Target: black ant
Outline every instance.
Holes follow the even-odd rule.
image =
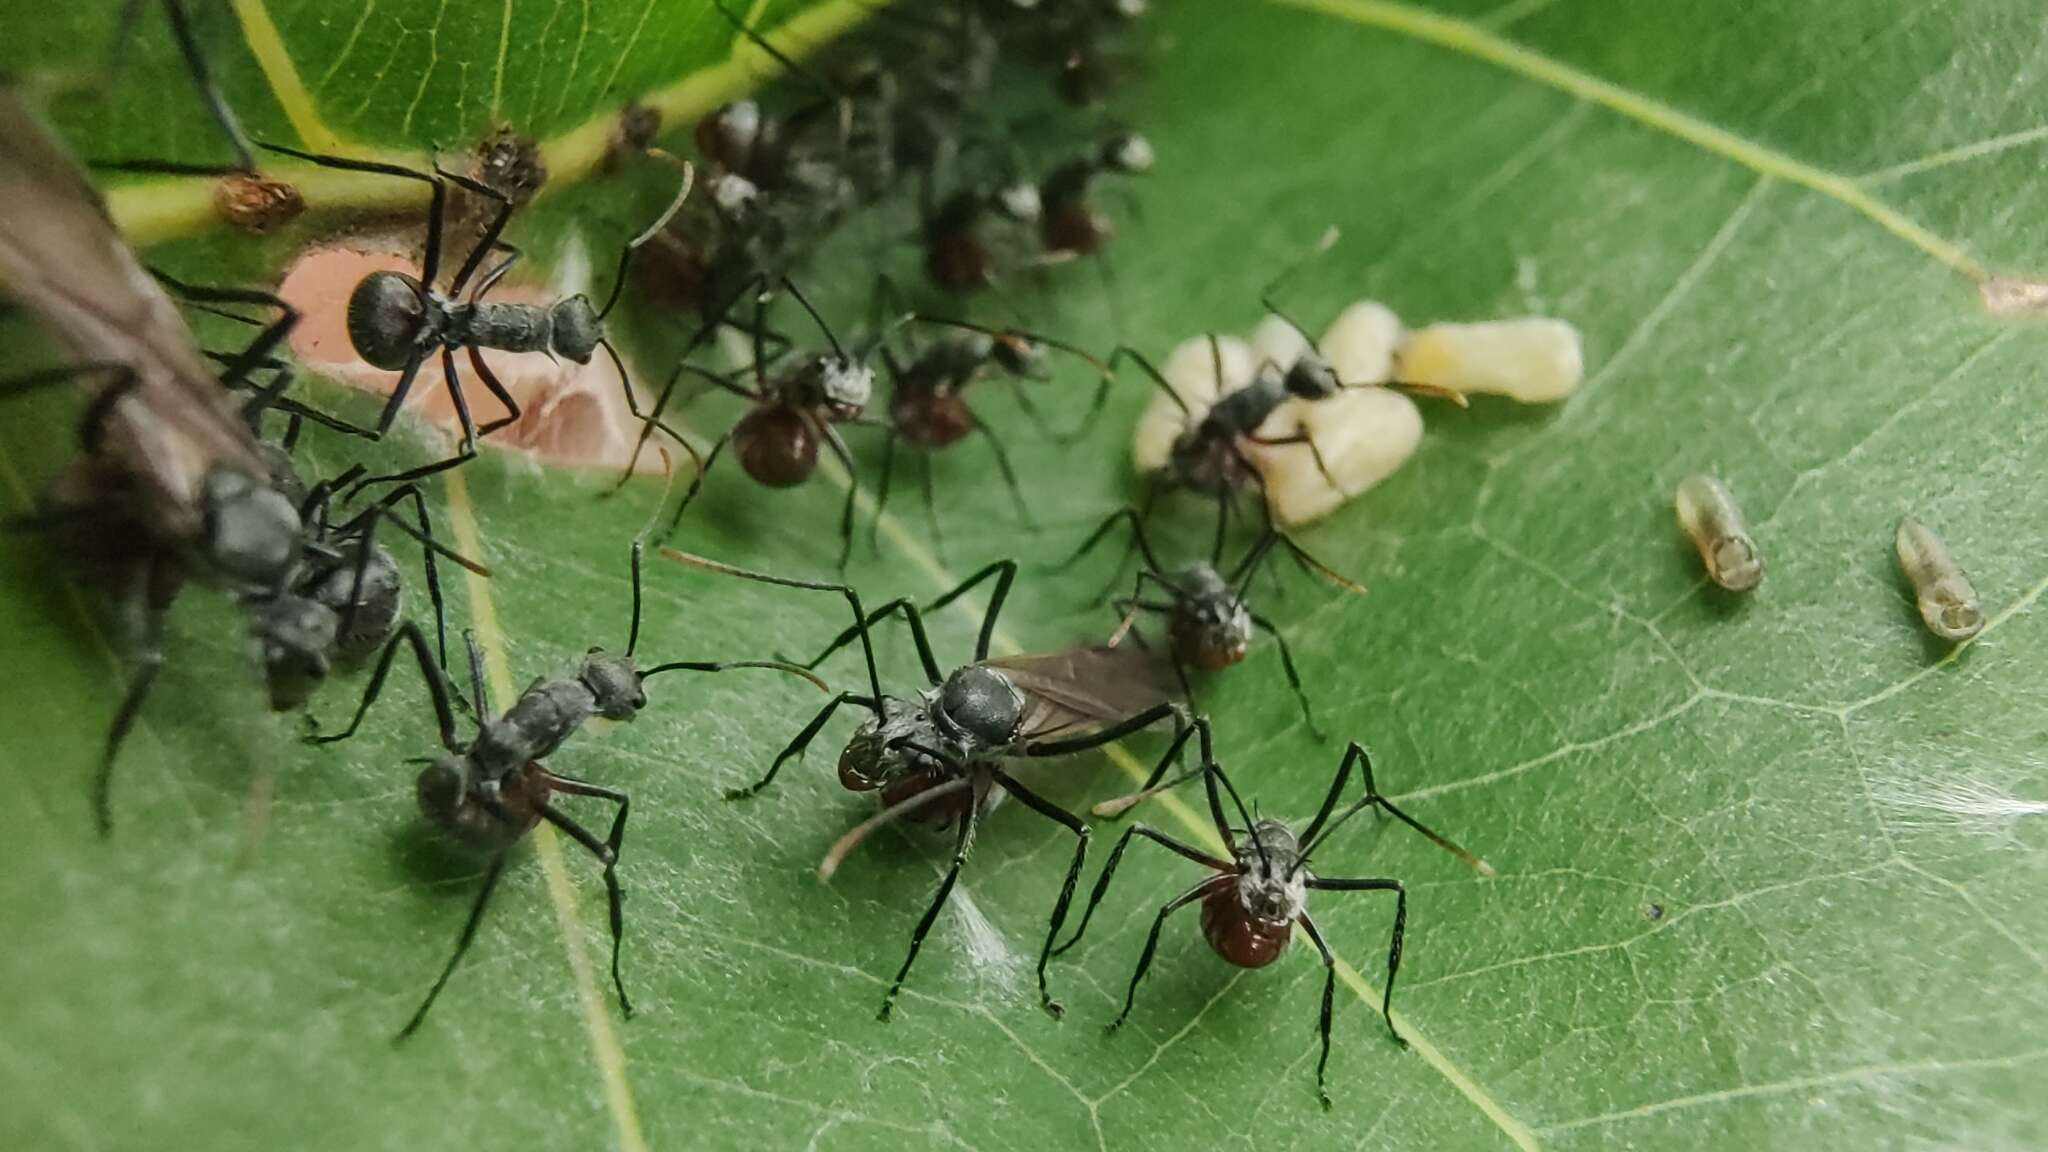
[[[1042,207],[1040,222],[1042,243],[1049,259],[1067,259],[1096,253],[1108,243],[1115,229],[1109,220],[1093,208],[1088,193],[1095,176],[1104,173],[1134,175],[1149,172],[1154,165],[1154,152],[1147,138],[1135,133],[1122,133],[1107,138],[1090,153],[1055,168],[1040,184],[1039,197]]]
[[[666,223],[688,197],[695,173],[685,161],[681,191],[655,223],[623,247],[611,292],[600,308],[581,292],[550,305],[487,302],[483,299],[520,258],[521,251],[499,239],[516,208],[512,200],[493,187],[435,164],[431,175],[398,165],[314,154],[278,145],[264,147],[326,168],[386,175],[428,184],[430,195],[424,256],[419,277],[390,270],[369,273],[352,292],[347,308],[348,332],[356,354],[373,367],[401,373],[373,429],[345,426],[347,430],[371,440],[381,439],[389,430],[424,364],[438,352],[446,385],[463,433],[455,456],[393,474],[358,478],[351,493],[373,484],[413,481],[464,463],[475,456],[477,441],[517,421],[522,409],[480,356],[483,347],[512,352],[542,352],[585,365],[600,348],[614,361],[630,411],[643,421],[658,421],[658,415],[642,413],[622,361],[605,333],[604,322],[620,299],[634,252]],[[494,215],[444,291],[434,287],[440,273],[449,183],[494,205]],[[465,349],[472,370],[505,410],[505,415],[479,426],[472,417],[453,357],[456,349]],[[489,254],[504,251],[506,257],[471,284]],[[664,426],[663,430],[689,450],[681,436]]]
[[[476,735],[466,743],[458,737],[444,677],[416,625],[407,620],[386,645],[350,724],[339,733],[308,736],[312,743],[328,743],[352,737],[380,693],[401,645],[409,647],[423,674],[436,715],[445,756],[427,763],[416,781],[420,808],[429,821],[461,845],[491,853],[490,864],[454,951],[420,1006],[397,1035],[402,1040],[418,1028],[472,942],[511,849],[542,819],[562,830],[600,861],[607,889],[612,946],[611,973],[622,1011],[630,1017],[632,1009],[621,979],[622,893],[616,870],[630,804],[625,792],[552,772],[541,764],[592,717],[629,722],[647,706],[644,680],[673,670],[715,672],[738,668],[767,668],[800,676],[826,691],[824,683],[808,671],[779,661],[670,662],[643,669],[634,662],[641,621],[641,544],[635,540],[631,551],[632,611],[626,650],[616,655],[596,646],[587,651],[575,673],[536,680],[501,715],[494,715],[474,634],[467,631],[472,696],[478,718]],[[549,801],[556,794],[602,799],[617,806],[610,832],[603,841]]]
[[[874,372],[867,362],[874,348],[850,354],[820,313],[788,277],[779,283],[812,319],[829,344],[830,352],[799,352],[781,366],[769,364],[767,311],[770,295],[764,285],[754,294],[752,388],[729,376],[683,362],[678,367],[749,401],[753,407],[720,437],[703,460],[669,519],[668,532],[673,533],[701,488],[707,474],[730,444],[748,476],[770,488],[790,488],[805,482],[816,470],[820,443],[824,444],[847,471],[849,482],[841,516],[842,567],[850,553],[857,486],[852,455],[833,424],[858,421],[872,396]]]
[[[1166,568],[1155,554],[1137,510],[1127,507],[1108,516],[1060,567],[1073,565],[1122,522],[1130,524],[1134,545],[1146,563],[1139,571],[1131,595],[1111,601],[1125,629],[1140,611],[1165,617],[1169,658],[1185,695],[1192,705],[1193,693],[1188,677],[1188,667],[1213,672],[1238,663],[1246,657],[1255,628],[1273,637],[1284,671],[1312,737],[1324,739],[1284,635],[1271,621],[1249,609],[1245,593],[1276,544],[1304,568],[1347,591],[1362,594],[1365,589],[1325,565],[1277,530],[1269,528],[1225,574],[1220,553],[1177,570]],[[1136,797],[1110,803],[1120,805],[1110,811],[1098,805],[1097,814],[1110,815],[1127,807]],[[1148,582],[1164,594],[1164,599],[1148,599],[1145,594]]]
[[[959,824],[951,865],[911,937],[910,948],[885,995],[879,1015],[885,1021],[928,933],[952,891],[972,846],[974,832],[998,788],[1076,836],[1075,848],[1038,958],[1037,975],[1042,1006],[1057,1019],[1064,1011],[1047,991],[1045,967],[1084,865],[1090,833],[1086,823],[1018,781],[1002,765],[1006,759],[1045,759],[1095,749],[1170,718],[1180,727],[1185,715],[1155,675],[1153,662],[1133,649],[1102,646],[997,658],[989,656],[995,625],[1017,568],[1012,560],[991,564],[924,607],[900,598],[864,614],[857,594],[844,584],[804,581],[755,572],[667,548],[661,554],[680,563],[770,584],[842,594],[852,607],[854,622],[805,667],[813,667],[857,637],[865,657],[869,693],[841,692],[804,726],[756,783],[727,793],[730,800],[751,797],[770,785],[786,762],[799,758],[841,705],[854,704],[870,712],[848,742],[838,762],[839,780],[850,791],[879,791],[890,819],[914,815]],[[937,611],[991,577],[996,580],[978,637],[973,662],[942,674],[925,632],[921,612]],[[882,691],[868,629],[883,617],[900,612],[910,627],[928,685],[912,699]],[[1147,784],[1156,783],[1170,765],[1163,758]]]
[[[940,337],[913,351],[906,362],[884,341],[880,352],[891,379],[888,421],[874,511],[877,525],[889,495],[898,440],[930,453],[950,446],[977,432],[987,441],[1023,524],[1035,528],[1031,508],[1005,446],[995,429],[967,404],[966,390],[994,370],[1012,389],[1026,413],[1046,431],[1044,420],[1021,382],[1048,379],[1047,350],[1053,348],[1088,363],[1107,378],[1108,366],[1082,349],[1058,340],[1012,328],[993,327],[963,320],[907,313],[909,321],[942,329]],[[929,458],[922,469],[924,499],[937,545],[938,531]]]
[[[1038,225],[1044,213],[1039,188],[1029,183],[1009,183],[990,188],[977,185],[961,189],[926,211],[923,229],[926,274],[935,285],[952,293],[967,293],[990,287],[996,282],[995,258],[981,232],[982,223],[992,216],[1017,224]]]
[[[1318,1098],[1326,1110],[1332,1105],[1324,1084],[1332,1022],[1336,959],[1307,908],[1309,891],[1382,891],[1395,893],[1396,904],[1381,1011],[1396,1044],[1407,1047],[1391,1020],[1391,997],[1403,951],[1407,906],[1405,887],[1396,879],[1323,877],[1308,870],[1311,856],[1341,824],[1360,811],[1373,807],[1399,820],[1485,875],[1493,875],[1492,866],[1413,819],[1376,790],[1369,755],[1359,743],[1351,742],[1317,815],[1298,833],[1276,819],[1255,819],[1213,755],[1208,720],[1197,718],[1191,730],[1199,733],[1201,767],[1211,819],[1229,858],[1220,857],[1142,824],[1133,824],[1121,835],[1096,883],[1075,934],[1054,951],[1061,954],[1078,943],[1133,837],[1142,836],[1214,872],[1164,905],[1158,911],[1129,984],[1123,1008],[1107,1029],[1115,1032],[1131,1013],[1137,987],[1152,964],[1166,919],[1177,910],[1199,901],[1203,935],[1217,955],[1236,967],[1251,969],[1267,966],[1284,954],[1297,925],[1315,947],[1326,970],[1318,1024],[1321,1047],[1316,1073]],[[1363,776],[1365,795],[1332,818],[1355,765]],[[1228,794],[1241,826],[1232,827],[1221,802],[1219,789]]]
[[[258,438],[254,422],[290,379],[271,355],[298,318],[270,293],[193,286],[147,272],[120,240],[103,204],[67,153],[29,116],[12,89],[0,85],[0,179],[12,209],[0,222],[0,279],[77,358],[77,363],[0,385],[0,395],[14,395],[67,382],[92,383],[80,428],[81,455],[56,479],[36,512],[13,525],[50,531],[58,548],[87,566],[140,622],[133,672],[109,728],[92,789],[94,814],[103,835],[111,828],[109,795],[113,766],[161,667],[164,616],[187,581],[194,576],[226,590],[249,616],[277,702],[291,707],[323,676],[342,627],[362,619],[360,606],[335,617],[325,601],[325,576],[350,563],[345,546],[355,546],[354,582],[339,593],[352,604],[361,594],[378,518],[408,493],[396,491],[337,529],[325,523],[325,495],[302,504],[285,490],[276,453]],[[165,288],[207,308],[235,303],[277,306],[283,313],[215,372]],[[267,367],[278,371],[272,385],[238,408],[227,394]],[[396,517],[391,522],[417,535],[427,547],[469,565]]]

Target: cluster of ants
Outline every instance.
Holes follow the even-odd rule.
[[[988,93],[999,57],[1048,67],[1060,98],[1088,104],[1135,64],[1131,41],[1144,9],[1132,0],[963,0],[883,9],[837,67],[801,69],[734,17],[735,26],[818,96],[778,115],[749,100],[726,105],[694,126],[697,164],[660,220],[625,246],[603,305],[579,294],[543,306],[486,300],[520,255],[502,237],[519,200],[478,171],[428,169],[249,142],[209,76],[182,0],[162,0],[183,58],[237,159],[220,168],[126,160],[100,167],[219,174],[226,204],[297,205],[288,172],[259,169],[258,153],[423,184],[429,199],[420,271],[368,275],[348,300],[347,329],[358,357],[400,377],[375,423],[360,426],[288,394],[294,370],[279,353],[298,315],[271,292],[190,284],[147,268],[120,238],[93,183],[7,84],[0,95],[0,282],[70,355],[69,363],[0,384],[0,396],[69,384],[86,395],[79,452],[17,526],[43,531],[139,624],[138,662],[110,726],[92,794],[101,831],[110,828],[109,778],[161,664],[164,614],[188,579],[222,588],[247,615],[275,710],[299,709],[336,667],[372,666],[347,728],[308,737],[323,744],[353,736],[403,653],[422,671],[445,752],[418,773],[418,803],[433,825],[490,861],[454,951],[399,1037],[414,1033],[470,946],[513,847],[544,820],[598,859],[608,889],[612,977],[623,1011],[621,852],[630,805],[625,791],[554,772],[546,762],[593,717],[629,721],[648,706],[647,679],[672,671],[778,670],[829,690],[815,669],[857,640],[865,676],[830,699],[739,798],[760,792],[848,705],[865,713],[837,762],[845,788],[878,794],[883,810],[834,845],[822,874],[873,829],[900,819],[953,828],[953,857],[880,1007],[884,1020],[964,866],[979,822],[1003,793],[1072,834],[1075,843],[1036,963],[1041,1005],[1057,1018],[1046,966],[1081,937],[1134,837],[1147,839],[1203,867],[1206,876],[1158,910],[1114,1027],[1126,1018],[1171,913],[1197,903],[1206,940],[1228,962],[1251,969],[1274,962],[1299,928],[1323,959],[1318,1095],[1329,1053],[1335,958],[1307,908],[1309,891],[1389,891],[1397,899],[1381,1009],[1388,1015],[1406,927],[1406,893],[1396,879],[1321,877],[1308,866],[1318,848],[1355,813],[1375,808],[1485,871],[1485,863],[1418,823],[1378,792],[1365,748],[1351,742],[1321,807],[1304,828],[1254,817],[1213,755],[1210,720],[1194,713],[1188,669],[1217,670],[1244,659],[1256,630],[1272,635],[1310,728],[1321,738],[1284,639],[1245,603],[1247,585],[1276,551],[1338,584],[1355,588],[1267,522],[1239,560],[1224,562],[1232,501],[1261,482],[1243,447],[1288,398],[1329,396],[1345,385],[1312,348],[1187,423],[1161,481],[1217,501],[1215,541],[1206,559],[1176,570],[1161,562],[1144,531],[1150,505],[1113,514],[1075,551],[1075,560],[1124,523],[1144,563],[1107,642],[1036,654],[992,656],[995,624],[1019,567],[994,562],[927,605],[897,598],[870,609],[848,583],[777,576],[662,546],[660,555],[714,573],[845,598],[852,623],[805,665],[780,660],[639,662],[643,541],[631,544],[632,615],[622,652],[592,647],[573,671],[537,680],[501,711],[489,699],[476,638],[467,634],[467,685],[450,675],[438,563],[490,572],[435,540],[421,483],[465,462],[520,410],[478,350],[618,360],[605,327],[641,251],[697,318],[687,354],[649,410],[626,390],[635,417],[691,454],[696,470],[667,524],[670,534],[727,447],[760,484],[786,488],[814,473],[821,444],[855,472],[837,426],[863,422],[879,357],[890,379],[882,492],[897,439],[930,451],[982,432],[1022,504],[1007,452],[963,397],[990,373],[1021,383],[1044,375],[1048,349],[1063,350],[1099,373],[1098,408],[1119,362],[1132,362],[1172,395],[1144,355],[1126,347],[1105,360],[1019,329],[884,308],[857,347],[841,340],[795,284],[801,261],[839,220],[914,180],[929,278],[952,294],[996,287],[1006,270],[1100,254],[1113,229],[1088,198],[1095,177],[1149,168],[1152,150],[1140,135],[1116,130],[1032,180],[1001,147]],[[1110,817],[1159,790],[1199,777],[1224,855],[1134,823],[1119,837],[1072,934],[1060,939],[1086,860],[1091,827],[1011,774],[1010,762],[1071,756],[1164,724],[1174,735],[1140,792],[1097,808]],[[414,383],[436,360],[462,428],[452,456],[383,475],[359,466],[307,483],[292,460],[304,424],[377,440],[390,429]],[[662,419],[685,377],[744,396],[746,413],[701,456]],[[971,661],[949,669],[935,657],[922,617],[987,584],[988,603]],[[869,631],[898,616],[913,636],[925,683],[891,692],[878,670]],[[435,637],[404,614],[401,569],[376,534],[387,525],[419,542]],[[255,337],[228,351],[204,349],[181,306],[254,325]],[[478,236],[444,282],[454,195],[488,206]],[[824,343],[810,348],[774,329],[770,308],[786,296],[812,317]],[[726,371],[690,359],[722,331],[740,335],[752,360]],[[457,357],[511,415],[479,424],[472,417]],[[638,152],[657,153],[658,117],[629,107],[619,137]],[[563,809],[563,797],[603,800],[615,808],[602,838]],[[1165,618],[1165,658],[1126,637],[1138,612]],[[942,333],[924,347],[901,352],[893,338],[913,323]],[[842,565],[853,536],[853,484],[840,525]],[[1192,741],[1199,766],[1168,777]],[[124,28],[146,2],[127,0]]]

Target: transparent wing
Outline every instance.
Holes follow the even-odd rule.
[[[1028,699],[1019,741],[1073,737],[1114,724],[1173,699],[1173,689],[1159,662],[1135,647],[1092,646],[1041,654],[1028,654],[984,660],[982,665],[1003,671]]]

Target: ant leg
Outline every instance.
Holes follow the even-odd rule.
[[[272,354],[285,340],[301,318],[299,310],[274,293],[258,289],[226,288],[190,284],[150,267],[150,275],[182,300],[202,305],[245,304],[277,309],[277,318],[262,327],[249,345],[229,360],[222,374],[223,383],[231,388],[270,361]],[[234,319],[256,324],[261,322],[233,314]]]
[[[938,685],[943,679],[930,645],[920,610],[913,602],[905,598],[897,598],[883,604],[862,617],[856,617],[856,623],[843,631],[811,661],[802,667],[813,670],[836,651],[857,637],[867,643],[868,630],[881,620],[892,614],[901,614],[908,624],[927,679],[933,685]]]
[[[488,366],[477,346],[471,344],[466,350],[470,364],[488,390],[506,410],[507,414],[480,427],[475,436],[480,439],[515,423],[520,419],[522,412],[520,405]],[[455,386],[451,376],[451,387]]]
[[[1157,843],[1183,857],[1219,872],[1234,871],[1233,864],[1160,832],[1142,823],[1129,825],[1114,847],[1091,893],[1080,922],[1073,935],[1064,943],[1053,949],[1052,956],[1059,956],[1075,946],[1083,935],[1097,907],[1105,895],[1124,854],[1134,836],[1140,836]]]
[[[1325,1084],[1325,1072],[1329,1055],[1333,1010],[1334,986],[1336,976],[1334,956],[1311,917],[1304,910],[1296,919],[1320,955],[1325,971],[1318,1026],[1320,1041],[1320,1051],[1316,1073],[1318,1099],[1326,1111],[1333,1106]]]
[[[1117,1031],[1133,1009],[1136,990],[1148,970],[1155,956],[1160,935],[1166,920],[1174,912],[1224,889],[1227,884],[1234,883],[1237,874],[1233,871],[1203,880],[1174,898],[1160,908],[1149,933],[1138,963],[1129,983],[1123,1008],[1105,1030],[1112,1033]]]
[[[1278,447],[1297,445],[1305,445],[1309,450],[1321,475],[1331,488],[1341,492],[1342,487],[1335,477],[1314,439],[1305,431],[1300,431],[1284,437],[1262,437],[1255,434],[1247,435],[1246,440],[1263,446]]]
[[[455,455],[395,473],[359,478],[345,494],[351,499],[372,485],[413,482],[464,464],[477,457],[477,444],[480,436],[461,386],[451,347],[444,344],[440,348],[445,388],[454,406],[461,430],[461,437]]]
[[[353,736],[373,703],[378,699],[401,644],[410,646],[426,683],[435,712],[442,745],[452,752],[460,752],[462,747],[455,733],[453,713],[442,669],[436,664],[417,625],[409,619],[401,622],[395,634],[386,644],[351,722],[342,732],[330,735],[317,735],[317,726],[307,738],[308,743],[323,744],[344,740]],[[481,714],[487,707],[480,693],[476,702]],[[313,719],[308,711],[309,725]]]
[[[991,427],[970,409],[968,415],[972,426],[981,433],[988,442],[994,455],[1000,472],[1011,494],[1018,511],[1020,521],[1026,529],[1035,532],[1039,527],[1027,501],[1008,453],[1000,438]]]
[[[1402,954],[1406,919],[1406,892],[1400,881],[1391,879],[1354,879],[1311,877],[1305,881],[1310,889],[1328,891],[1390,891],[1396,894],[1397,904],[1388,957],[1387,978],[1383,994],[1382,1013],[1394,1041],[1404,1049],[1409,1045],[1394,1027],[1391,1017],[1391,997]],[[1321,948],[1320,936],[1304,911],[1300,919],[1303,926]]]
[[[1312,737],[1319,741],[1327,740],[1327,734],[1318,723],[1287,643],[1282,633],[1272,622],[1257,614],[1251,614],[1252,624],[1272,636],[1279,651],[1285,675],[1299,703],[1305,723]]]
[[[909,949],[884,998],[878,1019],[888,1021],[896,998],[936,918],[946,903],[969,854],[988,787],[987,780],[977,778],[970,794],[970,802],[962,818],[951,864],[933,898],[913,932]]]
[[[695,448],[678,430],[662,421],[658,412],[652,414],[641,411],[633,386],[620,356],[610,341],[599,340],[599,345],[606,353],[618,374],[623,395],[630,414],[643,422],[643,428],[657,428],[671,438],[690,456],[696,471],[702,473],[704,461]],[[614,485],[613,492],[624,482]],[[625,476],[633,474],[629,470]]]
[[[848,696],[853,700],[863,702],[863,706],[879,712],[883,697],[880,689],[878,669],[864,623],[864,612],[857,592],[847,584],[809,581],[773,575],[715,561],[664,546],[660,551],[664,557],[686,565],[764,583],[809,590],[838,592],[845,597],[850,607],[862,645],[872,696],[866,697]],[[920,652],[929,661],[928,652]]]
[[[927,451],[919,454],[919,462],[922,499],[935,558],[942,564],[946,563],[942,530],[937,511],[934,470],[935,464],[931,453]]]
[[[166,606],[148,602],[144,607],[142,636],[136,654],[136,665],[109,729],[92,783],[91,800],[96,828],[103,838],[111,835],[111,778],[120,748],[131,730],[164,662],[161,640]],[[153,569],[147,578],[152,581],[156,574]]]
[[[714,443],[710,452],[704,457],[703,465],[693,477],[681,500],[670,517],[668,525],[663,534],[664,539],[673,536],[690,504],[694,501],[709,471],[730,441],[732,433],[729,429]]]
[[[1484,875],[1493,875],[1492,865],[1419,822],[1378,792],[1373,776],[1369,753],[1355,740],[1349,745],[1321,814],[1305,829],[1301,840],[1304,859],[1340,823],[1356,812],[1371,807],[1384,811]],[[1326,827],[1324,819],[1347,778],[1354,763],[1361,768],[1366,794]]]
[[[210,115],[236,154],[236,170],[245,173],[254,173],[256,166],[247,136],[213,78],[198,44],[182,0],[163,0],[166,16],[187,71]],[[141,0],[134,0],[124,11],[115,48],[117,54],[141,6]]]
[[[621,297],[633,255],[662,231],[686,201],[694,184],[695,168],[687,161],[681,161],[682,183],[679,192],[666,209],[645,229],[622,247],[612,287],[604,304],[598,311],[597,318],[601,323],[609,316]],[[671,160],[675,158],[657,149],[659,154]]]
[[[1100,386],[1082,427],[1083,432],[1091,426],[1106,400],[1109,382],[1120,362],[1127,359],[1137,364],[1159,390],[1170,398],[1186,420],[1193,422],[1194,416],[1188,402],[1167,380],[1151,361],[1131,346],[1120,344],[1111,354],[1106,364],[1108,374]],[[1222,391],[1222,374],[1220,368],[1220,345],[1215,344],[1212,336],[1212,343],[1218,367],[1216,383],[1218,390]]]
[[[968,577],[955,587],[923,607],[925,612],[937,612],[992,575],[997,577],[977,640],[974,659],[979,661],[987,658],[1000,612],[1017,571],[1016,561],[1007,559],[992,563]]]
[[[1030,808],[1074,833],[1078,839],[1049,922],[1047,934],[1038,957],[1036,971],[1042,1006],[1056,1021],[1064,1016],[1064,1007],[1051,998],[1047,987],[1046,970],[1058,932],[1062,928],[1086,860],[1091,831],[1080,818],[1043,798],[998,767],[992,770],[993,779],[1009,793]]]
[[[1130,523],[1135,545],[1152,571],[1162,573],[1168,570],[1160,564],[1145,532],[1142,516],[1138,510],[1128,505],[1110,514],[1068,558],[1055,567],[1053,571],[1063,571],[1074,565],[1108,534],[1120,520]]]
[[[724,793],[726,800],[742,800],[759,793],[770,785],[785,763],[792,758],[801,758],[809,745],[841,705],[848,703],[866,703],[868,699],[851,693],[842,692],[826,704],[783,750],[777,757],[766,774],[752,785],[728,790]],[[879,701],[869,705],[879,708]]]
[[[372,161],[322,155],[280,145],[262,144],[266,150],[289,156],[331,169],[380,174],[416,181],[431,186],[426,239],[419,282],[430,287],[436,282],[440,262],[447,196],[446,183],[441,178],[398,165]]]
[[[493,214],[480,238],[472,247],[450,283],[447,293],[450,299],[458,298],[483,261],[498,244],[498,239],[516,208],[502,192],[468,176],[441,168],[436,160],[433,169],[435,175],[450,181],[469,192],[495,202]],[[434,281],[423,278],[422,283],[431,286]],[[513,260],[518,257],[515,249]]]
[[[899,437],[894,428],[890,427],[884,437],[882,452],[881,473],[874,500],[874,507],[869,534],[871,550],[879,553],[879,531],[891,485],[894,467],[896,445]]]
[[[493,857],[484,878],[482,886],[460,933],[455,949],[425,998],[394,1039],[398,1043],[408,1038],[418,1029],[455,969],[473,942],[490,898],[505,867],[509,853],[501,852]]]
[[[543,802],[541,816],[574,839],[600,861],[607,890],[609,923],[612,942],[611,973],[623,1015],[629,1018],[634,1012],[624,988],[620,968],[620,954],[623,926],[623,893],[617,874],[617,866],[631,801],[625,792],[554,774],[548,773],[551,789],[568,794],[602,799],[617,804],[616,812],[607,839],[601,842],[578,822]]]
[[[1029,742],[1016,754],[1023,757],[1053,757],[1091,750],[1114,742],[1169,717],[1184,718],[1185,712],[1178,703],[1167,701],[1153,706],[1113,725],[1082,736],[1058,740]],[[1183,726],[1177,730],[1175,742],[1170,748],[1169,756],[1184,743],[1188,732],[1200,727],[1206,733],[1206,720],[1198,719],[1193,726]],[[1164,774],[1164,760],[1162,766],[1156,769],[1150,781],[1154,782]]]
[[[841,549],[838,561],[838,570],[843,573],[851,555],[856,504],[859,489],[858,476],[853,458],[844,440],[828,420],[811,413],[810,418],[821,438],[846,472],[848,481],[840,522]]]
[[[506,258],[484,273],[471,295],[472,301],[477,301],[488,295],[501,280],[524,256],[523,250],[518,247],[502,241],[496,241],[491,244],[492,249],[506,253]]]
[[[467,664],[470,672],[471,692],[477,709],[480,730],[483,720],[495,714],[485,673],[485,661],[484,650],[479,643],[474,629],[464,629],[463,636],[467,653]],[[507,823],[515,823],[510,817],[504,817]]]
[[[1178,717],[1186,715],[1178,706],[1168,704],[1177,717],[1176,735],[1137,791],[1096,804],[1092,810],[1099,817],[1116,819],[1131,808],[1159,793],[1171,790],[1200,773],[1205,773],[1211,758],[1208,750],[1209,732],[1206,717],[1199,717],[1191,724],[1179,724]],[[1170,766],[1178,761],[1188,739],[1197,732],[1201,733],[1202,764],[1191,770],[1185,769],[1171,780],[1162,783]],[[1227,826],[1218,818],[1220,838],[1228,845],[1232,841]]]

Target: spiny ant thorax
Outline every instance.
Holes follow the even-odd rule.
[[[941,738],[941,749],[964,761],[982,758],[1011,746],[1022,723],[1026,700],[1011,680],[1001,672],[981,665],[967,665],[952,672],[926,705],[933,726]]]
[[[1237,846],[1235,856],[1240,871],[1233,889],[1240,905],[1252,919],[1270,927],[1291,923],[1305,908],[1309,874],[1301,855],[1300,845],[1290,828],[1276,820],[1259,820]]]
[[[812,354],[804,358],[778,382],[778,391],[785,402],[796,407],[823,409],[831,419],[840,421],[857,419],[872,397],[874,373],[872,368],[855,360],[835,354]]]

